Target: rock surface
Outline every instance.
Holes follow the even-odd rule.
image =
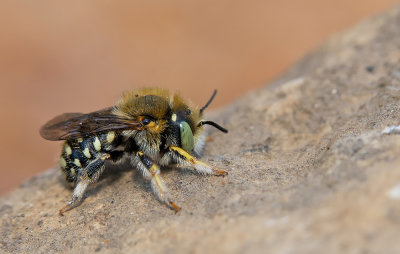
[[[219,112],[210,115],[230,130],[228,136],[212,130],[203,160],[229,171],[228,177],[203,177],[186,170],[165,170],[163,174],[173,198],[183,209],[176,214],[155,200],[148,185],[136,171],[125,169],[109,170],[89,192],[83,204],[60,217],[57,212],[70,198],[71,192],[63,183],[58,170],[54,169],[32,179],[15,191],[0,199],[0,247],[2,252],[16,253],[93,252],[110,253],[311,253],[400,253],[400,137],[396,128],[400,123],[399,107],[400,91],[400,8],[398,7],[381,16],[373,18],[342,34],[335,37],[295,66],[285,75],[273,84],[251,93]]]

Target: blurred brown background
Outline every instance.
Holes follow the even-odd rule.
[[[142,86],[159,86],[178,90],[197,104],[203,104],[209,97],[213,89],[217,88],[220,92],[212,106],[222,106],[248,90],[261,86],[275,77],[298,59],[333,33],[350,26],[365,17],[376,14],[398,2],[394,0],[324,0],[282,1],[263,0],[246,1],[218,0],[186,1],[182,0],[160,1],[58,1],[5,1],[0,2],[0,55],[1,113],[0,152],[1,159],[0,195],[35,174],[55,165],[58,160],[60,143],[42,140],[38,133],[40,126],[55,115],[65,112],[88,112],[112,105],[122,91]]]

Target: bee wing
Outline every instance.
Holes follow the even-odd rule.
[[[98,133],[114,130],[125,130],[123,129],[139,130],[143,128],[143,125],[139,122],[134,120],[122,118],[112,113],[112,108],[105,109],[87,114],[79,113],[65,113],[54,118],[41,127],[40,134],[43,138],[52,141],[82,138]]]

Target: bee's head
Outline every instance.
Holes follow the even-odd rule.
[[[207,108],[214,98],[216,94],[216,90],[215,89],[212,96],[206,104],[200,109],[195,109],[189,106],[181,100],[179,96],[174,97],[173,110],[171,117],[170,123],[174,131],[175,135],[179,139],[180,147],[189,152],[193,151],[197,143],[200,139],[202,132],[202,126],[206,124],[216,127],[219,130],[226,133],[228,132],[227,130],[216,123],[212,121],[201,120],[202,115],[205,108]]]
[[[189,104],[178,94],[171,95],[166,89],[160,89],[145,88],[124,93],[120,100],[117,103],[113,110],[114,114],[124,119],[131,120],[140,123],[145,135],[148,140],[156,140],[161,142],[161,138],[165,138],[169,139],[168,145],[176,145],[184,149],[189,153],[193,151],[197,152],[201,151],[204,143],[204,138],[203,125],[211,125],[223,132],[228,132],[224,128],[212,121],[202,120],[203,111],[207,108],[214,98],[216,94],[216,89],[208,101],[201,109],[194,107]],[[126,135],[133,135],[135,131],[128,131]]]

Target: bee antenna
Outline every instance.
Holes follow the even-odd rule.
[[[213,100],[217,92],[217,90],[215,89],[211,97],[205,105],[200,109],[200,113],[202,113],[210,104]]]
[[[216,128],[222,132],[227,133],[228,133],[228,130],[224,128],[218,124],[212,121],[200,121],[200,124],[199,122],[198,127],[203,126],[201,125],[207,124],[212,126]]]

